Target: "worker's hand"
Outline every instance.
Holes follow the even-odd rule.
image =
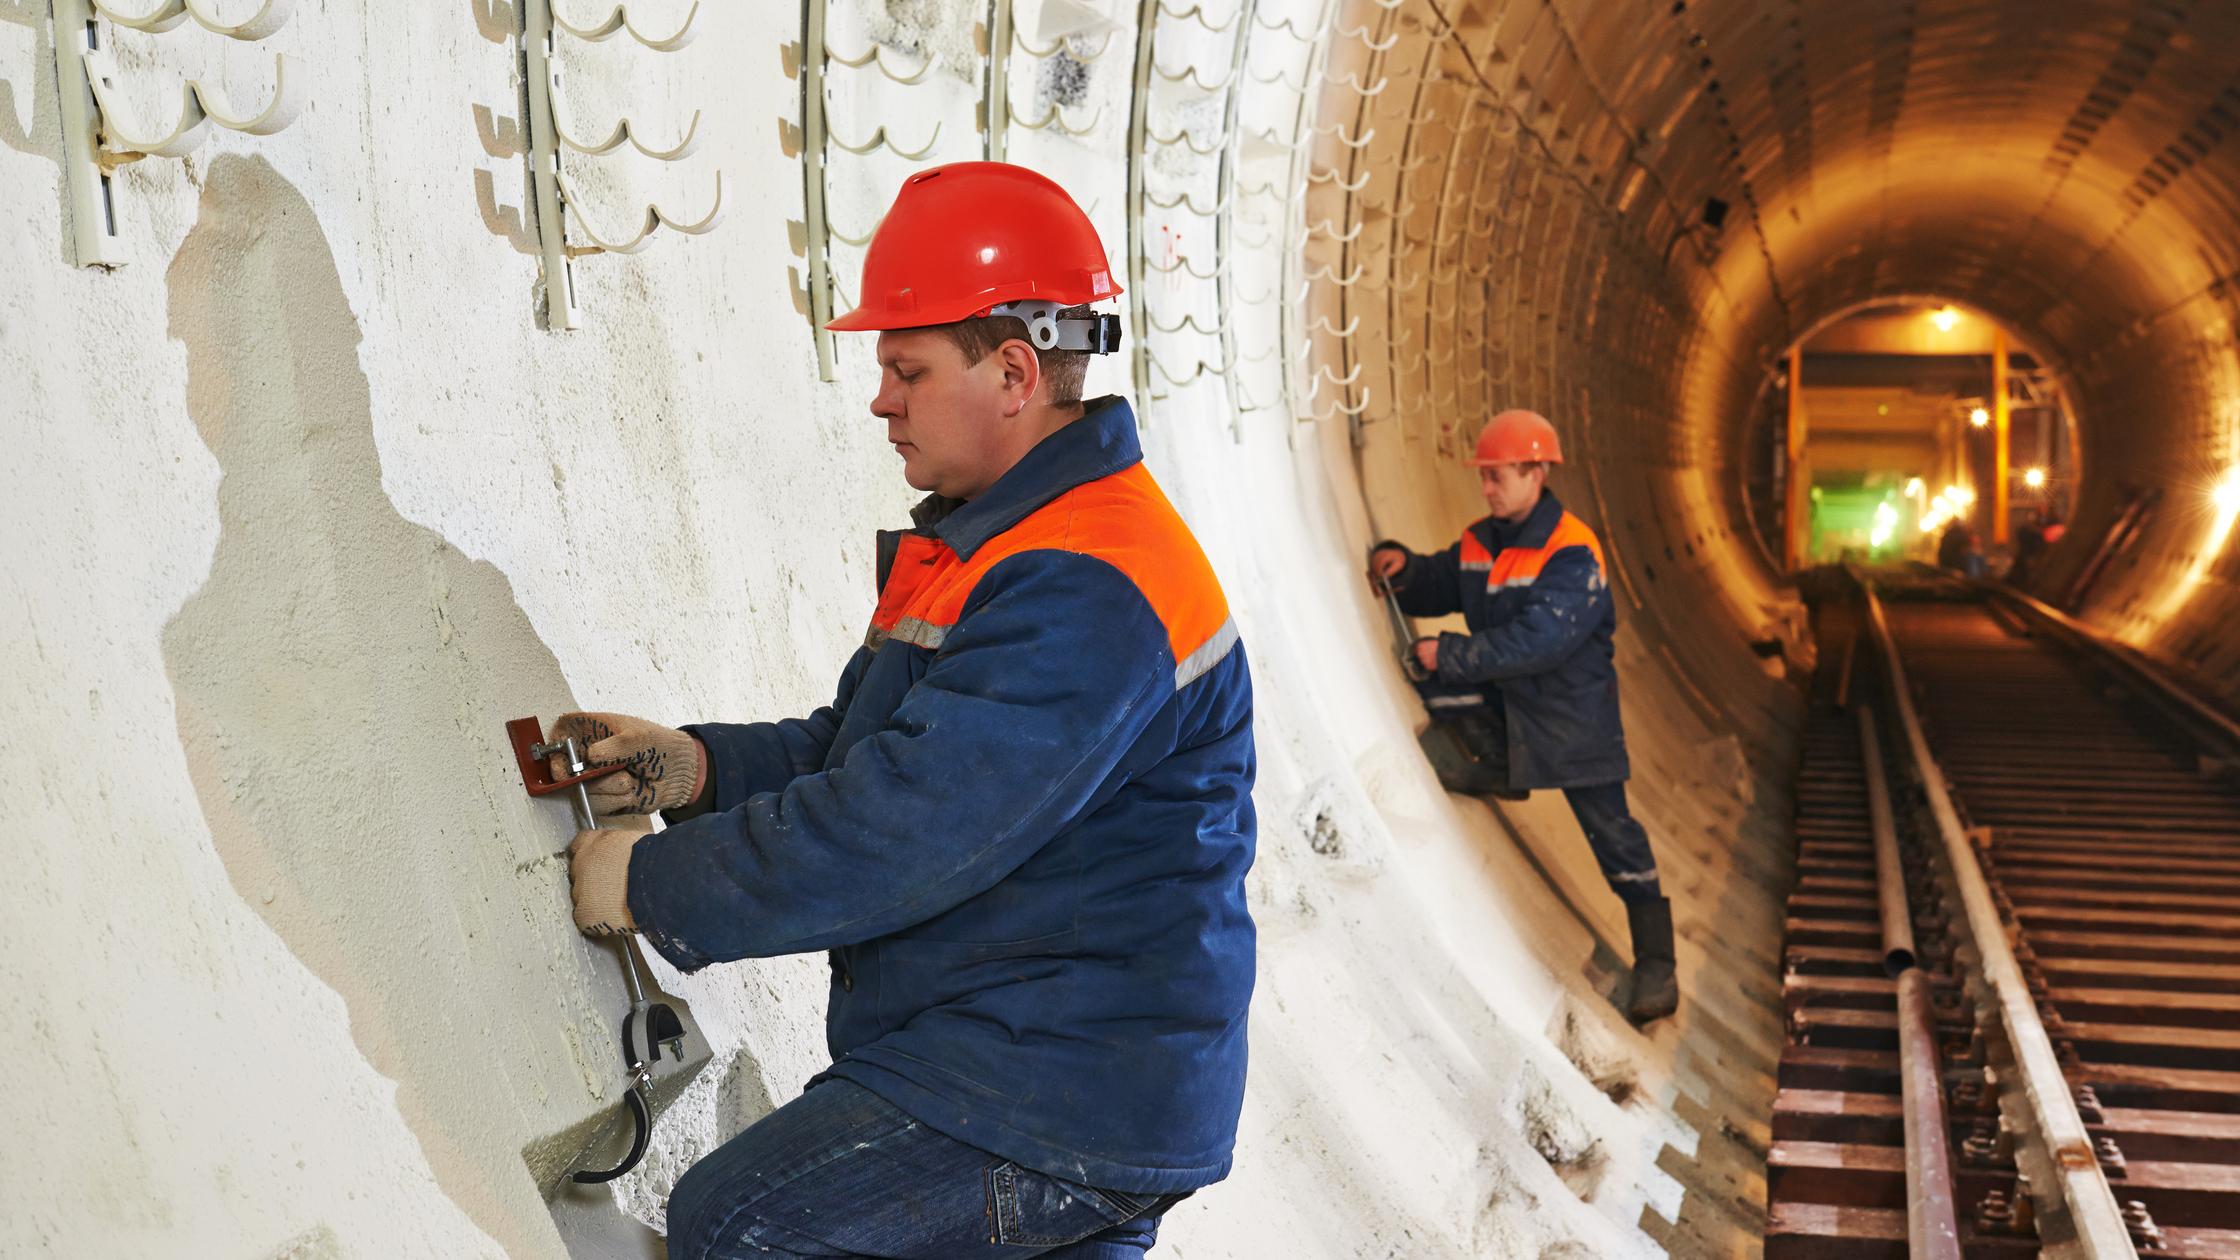
[[[1413,646],[1415,659],[1427,675],[1436,673],[1438,665],[1439,639],[1427,637],[1416,640]]]
[[[1395,545],[1386,544],[1375,548],[1370,554],[1368,564],[1368,579],[1373,591],[1379,593],[1407,566],[1408,558],[1406,551]]]
[[[626,769],[586,783],[594,811],[600,815],[635,815],[679,807],[697,799],[705,785],[705,751],[699,741],[689,734],[638,718],[603,712],[565,713],[554,722],[549,738],[553,743],[573,735],[583,744],[587,760],[594,767],[622,763]],[[566,766],[555,758],[553,772],[556,778],[567,775]]]
[[[633,932],[637,929],[626,900],[631,849],[650,833],[600,829],[580,831],[569,850],[575,924],[588,935],[601,936]]]

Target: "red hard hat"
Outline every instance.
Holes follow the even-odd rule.
[[[1481,430],[1473,456],[1466,462],[1479,468],[1502,463],[1540,462],[1558,464],[1563,460],[1555,429],[1547,419],[1529,410],[1513,409],[1496,414]]]
[[[871,239],[864,263],[859,306],[825,326],[834,331],[894,330],[946,324],[989,313],[992,307],[1015,302],[1049,303],[1060,308],[1119,296],[1100,238],[1084,212],[1058,184],[1037,172],[1013,164],[973,161],[938,166],[910,175]]]

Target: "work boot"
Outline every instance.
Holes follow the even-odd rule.
[[[1653,902],[1626,902],[1634,959],[1632,989],[1627,1009],[1628,1018],[1638,1026],[1674,1014],[1680,1001],[1675,970],[1674,944],[1670,901],[1661,897]]]

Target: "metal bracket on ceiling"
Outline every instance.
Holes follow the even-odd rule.
[[[128,261],[121,243],[113,175],[124,164],[151,157],[184,157],[205,142],[212,127],[257,135],[270,135],[288,126],[302,109],[309,91],[299,62],[285,54],[275,55],[275,85],[268,104],[254,113],[239,116],[198,79],[184,82],[180,112],[167,131],[142,125],[116,88],[118,74],[101,21],[153,34],[167,33],[190,19],[209,32],[241,42],[258,42],[281,29],[291,17],[294,0],[269,0],[250,18],[228,24],[214,18],[200,0],[162,0],[143,14],[125,11],[108,0],[52,0],[53,38],[66,178],[78,265],[115,268]]]

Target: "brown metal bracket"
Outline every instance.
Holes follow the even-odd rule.
[[[625,769],[622,763],[589,768],[583,772],[555,779],[546,757],[556,751],[545,740],[539,718],[532,716],[508,721],[506,731],[527,791],[530,795],[540,797],[563,791],[582,783]]]

